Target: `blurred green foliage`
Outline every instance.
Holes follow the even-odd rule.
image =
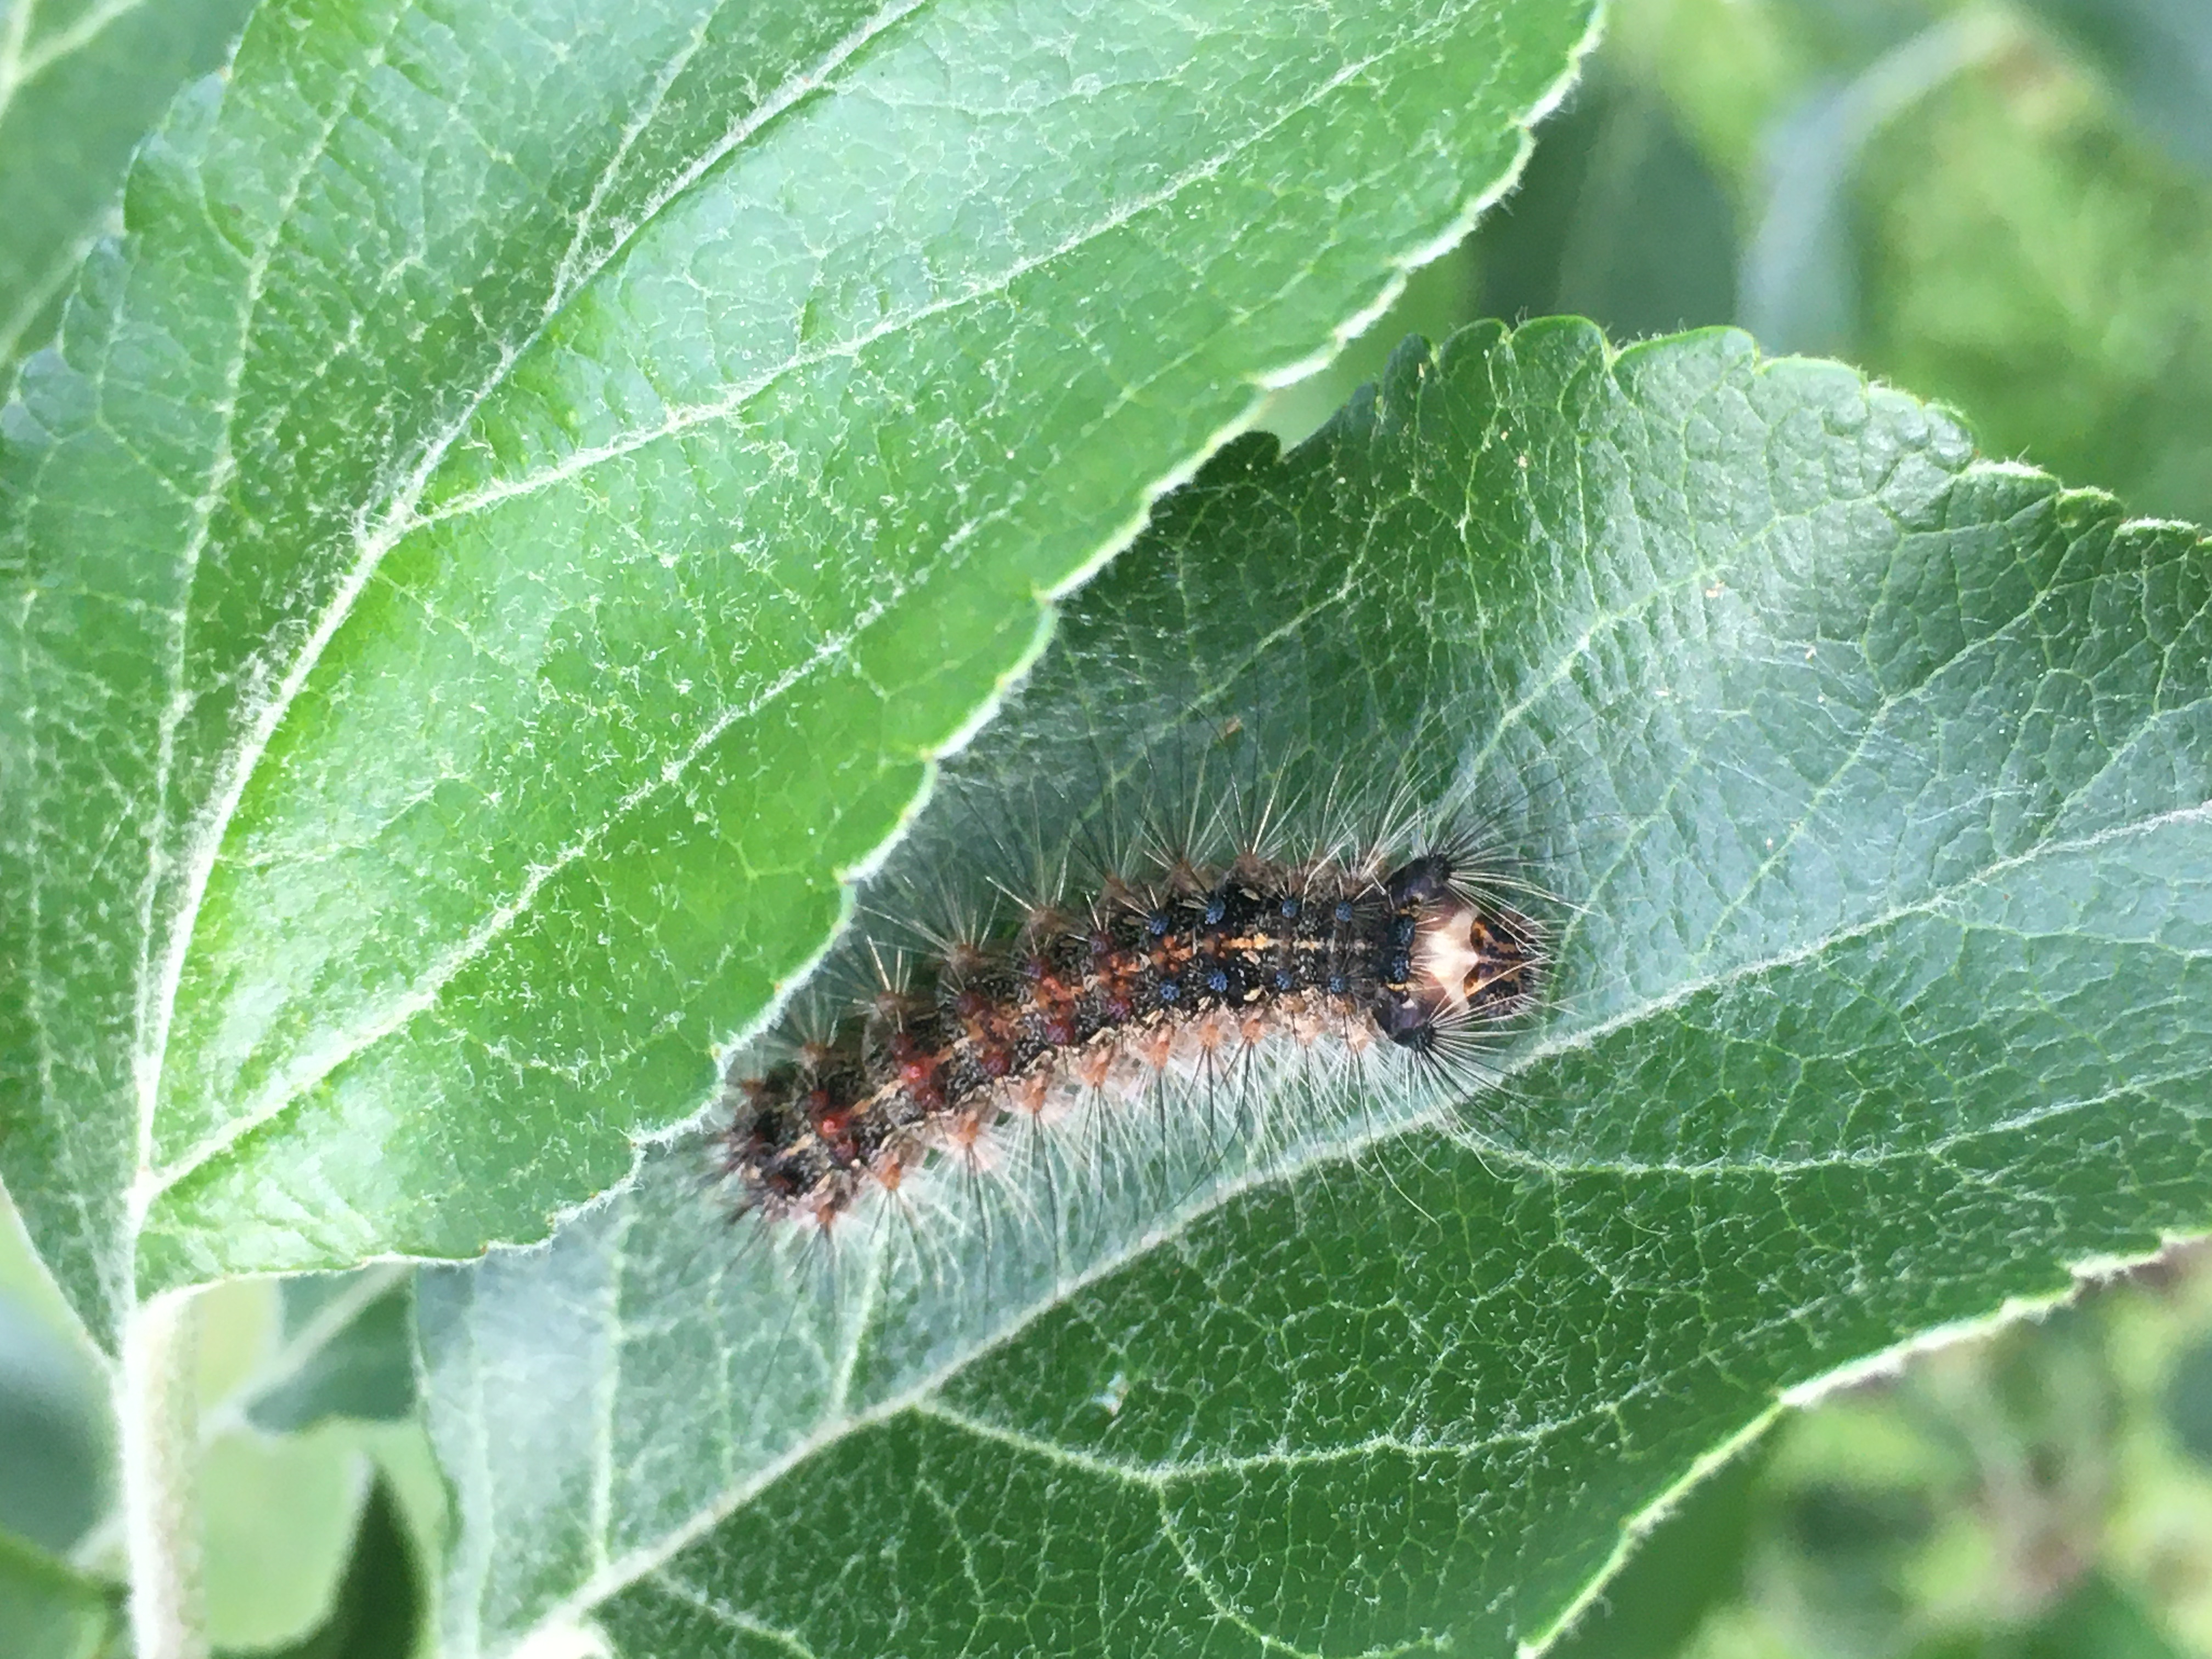
[[[1769,350],[1832,354],[1960,410],[1986,449],[2111,490],[2145,514],[2212,520],[2212,8],[2197,0],[2035,0],[2011,5],[1914,0],[1617,0],[1608,41],[1567,107],[1545,125],[1521,187],[1460,252],[1417,276],[1401,305],[1324,375],[1282,394],[1267,424],[1300,436],[1378,368],[1403,332],[1440,335],[1474,316],[1590,315],[1619,339],[1720,323],[1747,327]]]
[[[227,1284],[203,1298],[198,1369],[204,1459],[199,1479],[210,1630],[222,1653],[312,1656],[318,1659],[404,1659],[400,1638],[429,1619],[424,1561],[434,1560],[445,1526],[443,1481],[412,1408],[410,1276],[386,1266],[354,1273]],[[118,1651],[123,1583],[103,1368],[0,1195],[0,1655],[8,1659],[93,1659]]]
[[[1861,1382],[1784,1424],[1751,1490],[1749,1525],[1712,1545],[1732,1561],[1734,1585],[1686,1643],[1645,1649],[1693,1659],[2142,1659],[2212,1651],[2212,1465],[2201,1437],[2212,1395],[2212,1257],[2200,1246],[2084,1296],[2075,1306],[1912,1359],[1893,1376]]]

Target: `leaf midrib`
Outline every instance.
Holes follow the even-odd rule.
[[[194,588],[217,506],[237,467],[233,437],[238,392],[260,311],[265,278],[307,179],[326,152],[331,136],[355,110],[362,84],[386,61],[390,45],[418,0],[405,0],[391,13],[391,26],[362,55],[342,98],[333,100],[330,114],[289,179],[266,240],[246,262],[244,301],[225,370],[220,423],[179,556],[183,575],[164,678],[169,690],[159,723],[149,857],[139,899],[137,1018],[133,1037],[134,1075],[138,1092],[133,1175],[126,1195],[125,1253],[130,1300],[137,1301],[135,1242],[152,1200],[155,1116],[178,984],[216,851],[236,801],[225,804],[219,822],[204,826],[204,842],[187,832],[183,898],[157,981],[152,971],[162,895],[171,873],[168,852],[176,738],[193,704],[187,676]],[[204,843],[205,858],[192,856]]]

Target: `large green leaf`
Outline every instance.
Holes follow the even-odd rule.
[[[71,276],[95,238],[109,228],[130,155],[184,82],[219,65],[245,21],[252,0],[7,0],[0,5],[0,222],[8,230],[0,239],[0,388],[9,384],[20,358],[50,338]]]
[[[61,1281],[99,1331],[144,1293],[228,1273],[318,1267],[393,1251],[456,1256],[544,1231],[550,1213],[625,1176],[635,1133],[683,1119],[712,1095],[717,1054],[824,943],[847,901],[840,883],[899,825],[929,772],[1045,636],[1049,599],[1128,535],[1154,494],[1252,411],[1264,383],[1316,356],[1503,185],[1589,28],[1589,0],[1112,8],[1026,0],[721,8],[684,0],[555,0],[430,12],[392,0],[284,0],[256,14],[227,82],[193,88],[134,168],[126,240],[91,264],[55,360],[34,360],[0,463],[0,1167]]]
[[[828,1261],[750,1240],[713,1218],[698,1144],[672,1146],[628,1194],[563,1228],[547,1249],[428,1273],[419,1299],[433,1424],[462,1516],[447,1605],[456,1656],[503,1650],[526,1631],[590,1620],[621,1653],[1496,1652],[1541,1638],[1589,1591],[1638,1520],[1811,1381],[1929,1329],[2065,1290],[2070,1266],[2212,1223],[2212,564],[2196,532],[2143,523],[2023,468],[1979,463],[1946,418],[1833,365],[1759,362],[1743,336],[1706,332],[1612,354],[1588,325],[1551,323],[1401,358],[1382,391],[1285,458],[1261,439],[1225,453],[1073,607],[1036,678],[949,775],[896,861],[920,881],[982,805],[1080,750],[1179,769],[1161,708],[1298,764],[1390,775],[1412,744],[1469,780],[1561,902],[1549,1012],[1497,1059],[1505,1086],[1442,1115],[1381,1087],[1304,1134],[1259,1140],[1194,1123],[1005,1172],[926,1227],[848,1231]],[[964,1213],[994,1218],[990,1247],[961,1231]]]

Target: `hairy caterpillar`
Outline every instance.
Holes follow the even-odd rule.
[[[975,1173],[1005,1161],[998,1143],[1024,1127],[1079,1126],[1093,1137],[1139,1127],[1172,1134],[1176,1115],[1205,1115],[1204,1133],[1221,1133],[1220,1102],[1282,1097],[1286,1072],[1311,1067],[1359,1085],[1428,1091],[1475,1089],[1493,1036],[1533,1004],[1545,963],[1541,926],[1501,896],[1507,872],[1465,811],[1408,811],[1400,799],[1376,827],[1301,848],[1286,844],[1298,813],[1262,810],[1252,831],[1147,837],[1119,859],[1060,857],[1032,892],[1015,892],[993,876],[1012,914],[939,926],[909,921],[855,951],[872,981],[763,1066],[747,1054],[733,1068],[719,1163],[740,1211],[830,1227],[872,1191],[894,1194],[933,1162]],[[1237,819],[1232,805],[1180,802],[1169,821],[1217,825]]]

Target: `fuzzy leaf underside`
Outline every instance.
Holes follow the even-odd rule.
[[[340,1266],[380,1254],[468,1256],[623,1178],[635,1135],[684,1119],[713,1094],[718,1053],[823,945],[848,902],[840,881],[896,830],[939,750],[969,727],[1044,637],[1048,599],[1129,534],[1152,495],[1250,412],[1264,379],[1318,354],[1506,179],[1590,27],[1585,0],[1124,8],[1023,0],[724,8],[677,0],[534,0],[428,12],[398,0],[280,0],[256,14],[228,76],[190,88],[132,169],[125,239],[93,254],[53,354],[27,366],[0,464],[0,1169],[56,1274],[103,1341],[136,1298],[227,1274]]]
[[[1547,1014],[1497,1057],[1503,1086],[1440,1118],[1376,1097],[1267,1167],[1054,1239],[1060,1259],[1022,1262],[1019,1240],[808,1301],[700,1200],[701,1146],[672,1147],[629,1194],[565,1228],[546,1251],[430,1274],[420,1304],[433,1425],[462,1516],[447,1607],[455,1653],[496,1652],[541,1625],[591,1620],[621,1654],[1497,1652],[1542,1638],[1601,1576],[1630,1522],[1796,1388],[1935,1328],[2067,1289],[2071,1267],[2212,1222],[2212,562],[2198,531],[2145,522],[2023,468],[1981,463],[1944,416],[1832,364],[1760,361],[1741,335],[1705,332],[1613,353],[1586,324],[1554,321],[1401,355],[1384,386],[1288,456],[1249,440],[1222,454],[1073,605],[1038,674],[949,775],[885,878],[927,874],[977,797],[1068,748],[1142,760],[1170,742],[1157,693],[1203,728],[1355,775],[1425,744],[1494,804],[1500,839],[1558,898],[1554,988]],[[1088,1202],[1065,1172],[1049,1195],[1058,1215]]]

